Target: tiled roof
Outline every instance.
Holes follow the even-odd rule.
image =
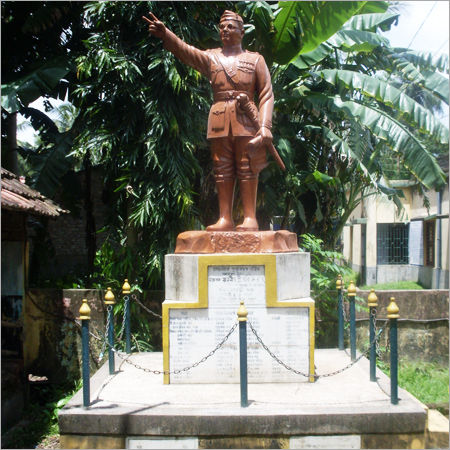
[[[62,209],[55,203],[37,191],[31,188],[19,179],[19,177],[5,169],[1,168],[1,208],[14,211],[47,216],[56,217],[64,213],[69,213],[69,211]]]

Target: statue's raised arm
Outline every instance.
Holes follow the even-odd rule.
[[[149,12],[150,19],[144,16],[142,16],[143,19],[149,23],[149,24],[148,28],[150,33],[154,36],[158,38],[163,39],[165,34],[166,28],[163,22],[160,21],[153,13]]]
[[[244,34],[243,20],[239,15],[231,11],[225,11],[220,19],[219,30],[223,47],[207,50],[200,50],[184,42],[166,27],[153,13],[149,13],[150,18],[143,16],[147,23],[150,34],[161,39],[165,47],[184,63],[196,69],[209,79],[214,94],[214,102],[209,113],[207,137],[210,142],[216,186],[219,201],[220,217],[217,223],[207,227],[207,231],[258,231],[258,224],[256,218],[256,198],[259,172],[266,166],[266,146],[271,151],[280,167],[284,167],[273,146],[271,130],[274,99],[269,71],[263,57],[258,53],[243,50],[241,45]],[[243,223],[235,227],[232,218],[235,181],[238,177],[244,215]],[[258,100],[258,108],[255,103],[255,95]]]

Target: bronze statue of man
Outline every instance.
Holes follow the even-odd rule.
[[[181,61],[197,70],[209,79],[213,90],[214,102],[209,112],[207,138],[210,143],[220,214],[219,220],[214,224],[207,227],[207,231],[258,231],[258,224],[256,218],[256,201],[259,172],[267,165],[265,147],[273,150],[271,129],[274,100],[270,74],[264,59],[260,54],[243,50],[241,45],[244,34],[243,20],[237,13],[226,10],[221,17],[219,27],[223,47],[204,51],[187,44],[179,38],[150,12],[150,19],[143,17],[149,24],[149,32],[163,41],[164,48],[170,51]],[[235,227],[232,218],[235,181],[238,177],[244,216],[243,223]],[[259,108],[253,102],[256,92]]]

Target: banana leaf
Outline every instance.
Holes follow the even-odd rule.
[[[311,94],[302,100],[314,109],[322,111],[329,109],[336,113],[340,113],[360,123],[370,129],[372,133],[387,144],[392,150],[401,155],[405,167],[428,189],[440,189],[445,186],[446,178],[436,159],[419,139],[402,124],[393,118],[387,113],[373,106],[359,103],[355,101],[343,101],[339,96],[331,97],[321,94]]]
[[[367,1],[360,11],[361,14],[378,13],[382,13],[386,12],[389,7],[389,2],[385,1]]]
[[[366,2],[339,1],[333,2],[322,1],[318,2],[292,2],[288,1],[279,3],[280,8],[275,13],[274,27],[276,32],[272,41],[272,51],[275,61],[279,64],[286,64],[298,55],[312,51],[338,31],[346,21],[359,11]]]
[[[354,161],[362,172],[366,176],[370,179],[375,188],[377,186],[377,182],[375,177],[364,163],[363,159],[361,154],[352,150],[352,149],[346,141],[337,135],[331,130],[327,127],[323,126],[308,125],[304,128],[308,131],[312,133],[318,133],[326,139],[331,145],[333,149],[341,155],[345,156],[349,160]]]
[[[1,86],[2,90],[1,98],[2,106],[7,112],[12,113],[19,111],[21,107],[26,106],[45,94],[49,94],[58,84],[61,80],[72,68],[70,64],[66,58],[57,58],[43,65],[38,69],[26,76],[18,80]]]
[[[422,72],[424,79],[423,86],[428,90],[438,97],[448,105],[449,103],[449,79],[437,72],[424,71]]]
[[[327,69],[316,73],[321,75],[326,81],[334,85],[343,84],[349,89],[355,89],[370,97],[374,98],[378,101],[398,110],[412,122],[420,131],[429,133],[434,139],[443,144],[449,143],[448,130],[440,121],[435,119],[433,113],[401,91],[383,80],[363,74],[346,70]]]
[[[448,55],[444,54],[436,57],[433,53],[427,52],[415,51],[410,49],[402,48],[393,48],[393,52],[394,56],[402,57],[404,59],[423,69],[428,69],[433,71],[438,70],[441,72],[448,73],[449,68],[449,64]]]
[[[49,147],[37,151],[18,147],[19,152],[30,164],[34,173],[32,180],[32,186],[40,192],[48,197],[52,198],[60,184],[62,176],[72,169],[75,161],[73,157],[69,156],[71,151],[73,142],[70,131],[63,133],[59,133],[55,136],[53,144]]]
[[[330,54],[333,52],[333,48],[327,42],[323,42],[325,43],[320,44],[317,48],[310,52],[300,55],[292,61],[291,65],[292,64],[299,69],[308,69],[312,66],[320,62]]]
[[[421,83],[424,81],[424,77],[414,64],[405,59],[400,55],[390,55],[389,57],[391,58],[394,65],[397,70],[402,73],[402,74],[406,79],[415,83]]]
[[[339,31],[328,40],[327,43],[344,51],[349,52],[360,52],[369,53],[375,48],[382,45],[386,46],[390,45],[388,39],[378,34],[369,31],[353,30],[349,29]]]
[[[359,14],[354,16],[347,21],[344,26],[345,29],[362,30],[375,32],[378,27],[383,31],[389,31],[392,25],[397,23],[398,21],[399,14],[395,13],[387,12],[385,13]]]

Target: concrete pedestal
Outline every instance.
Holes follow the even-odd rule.
[[[239,383],[239,360],[238,333],[234,332],[222,347],[211,357],[196,367],[185,371],[178,372],[198,361],[215,349],[236,322],[240,301],[244,301],[249,314],[248,319],[253,328],[270,350],[289,366],[305,374],[304,381],[314,381],[314,302],[310,297],[310,261],[308,253],[293,252],[268,254],[232,254],[194,255],[180,254],[166,255],[166,299],[163,305],[163,340],[164,370],[172,373],[165,375],[164,383]],[[284,369],[261,346],[248,326],[248,379],[250,383],[265,382],[289,382],[298,381],[298,375]]]
[[[284,448],[288,449],[365,448],[446,448],[442,443],[448,440],[448,420],[446,435],[442,426],[427,430],[427,412],[425,406],[403,389],[399,389],[399,405],[391,405],[389,395],[389,380],[381,371],[377,371],[377,382],[370,382],[368,360],[364,358],[350,368],[331,377],[320,378],[314,383],[250,383],[248,393],[249,407],[240,408],[239,384],[163,384],[162,376],[136,368],[133,364],[149,369],[162,370],[162,353],[141,353],[131,355],[125,361],[116,357],[116,373],[109,377],[108,362],[91,378],[91,406],[84,409],[81,389],[59,413],[59,424],[61,436],[61,448],[177,448]],[[318,349],[315,353],[317,374],[326,374],[347,366],[350,361],[347,351],[332,349]]]

